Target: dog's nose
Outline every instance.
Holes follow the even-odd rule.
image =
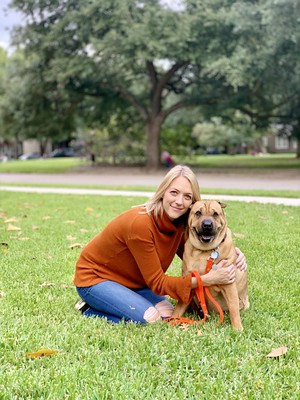
[[[202,223],[202,228],[208,230],[213,228],[213,224],[211,220],[209,219],[205,219]]]

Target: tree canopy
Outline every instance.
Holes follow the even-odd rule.
[[[115,111],[119,114],[133,108],[145,128],[147,165],[150,169],[157,167],[160,161],[160,130],[167,117],[179,109],[196,106],[202,115],[209,117],[218,116],[239,110],[249,116],[257,126],[277,120],[285,121],[299,127],[299,19],[299,6],[297,0],[262,1],[208,0],[182,0],[182,7],[175,9],[157,0],[138,1],[134,0],[70,0],[46,2],[42,0],[15,0],[10,3],[27,17],[27,25],[16,32],[15,39],[23,49],[27,58],[25,82],[34,83],[28,90],[28,99],[34,100],[37,120],[40,114],[42,121],[58,121],[53,130],[59,125],[67,130],[71,129],[75,112],[82,118],[101,120]]]

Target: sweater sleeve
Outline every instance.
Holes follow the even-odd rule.
[[[146,284],[155,293],[159,295],[168,295],[176,300],[180,300],[187,304],[190,302],[192,294],[191,283],[191,274],[184,277],[181,276],[177,277],[173,277],[166,275],[162,267],[156,248],[151,230],[144,226],[141,233],[137,226],[135,226],[134,233],[128,237],[127,245],[135,259],[136,262]]]

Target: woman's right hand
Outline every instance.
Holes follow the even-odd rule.
[[[206,274],[201,276],[203,286],[222,285],[230,284],[234,282],[235,280],[235,268],[233,264],[230,265],[226,267],[222,267],[226,262],[226,260],[223,260],[218,263],[218,267],[216,270],[212,270]]]

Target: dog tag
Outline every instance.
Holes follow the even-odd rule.
[[[212,270],[217,270],[218,268],[217,264],[214,263],[212,266]]]
[[[214,260],[218,258],[219,256],[219,252],[217,251],[212,251],[210,257],[214,259]]]

